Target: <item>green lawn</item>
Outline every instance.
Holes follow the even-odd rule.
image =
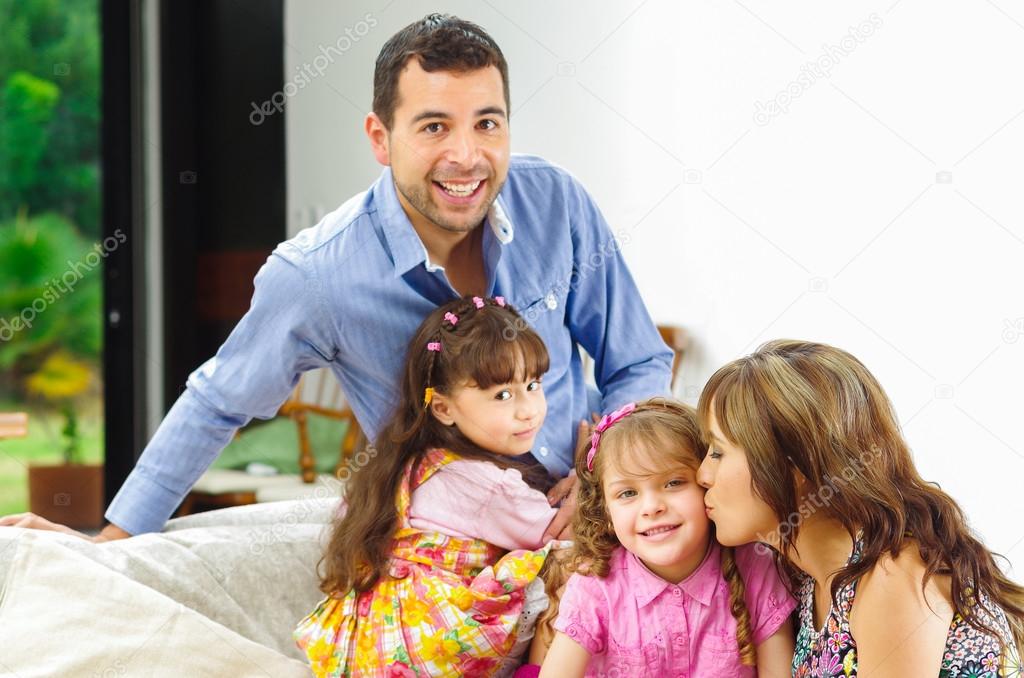
[[[27,480],[27,468],[30,463],[50,464],[61,462],[61,431],[63,420],[59,413],[29,409],[29,434],[26,438],[5,440],[0,440],[0,515],[28,511]],[[79,428],[82,434],[82,460],[90,463],[103,462],[103,432],[102,409],[92,406],[79,416]],[[0,403],[0,411],[26,411],[25,405]]]

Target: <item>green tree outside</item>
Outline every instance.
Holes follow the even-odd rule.
[[[102,267],[84,264],[101,239],[100,164],[100,41],[98,0],[0,0],[0,411],[29,410],[29,439],[0,441],[0,514],[25,510],[25,473],[28,462],[56,462],[72,454],[86,461],[102,461],[102,405],[99,368],[102,351]],[[79,395],[53,397],[54,375],[63,364],[76,376]]]

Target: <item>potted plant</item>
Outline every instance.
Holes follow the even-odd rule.
[[[31,464],[28,470],[30,511],[55,522],[79,529],[92,529],[100,527],[103,521],[103,466],[99,464],[82,464],[81,459],[81,436],[78,426],[77,398],[87,391],[92,380],[92,372],[88,364],[77,360],[65,351],[57,351],[45,360],[39,370],[26,379],[26,388],[29,394],[40,397],[59,409],[63,417],[62,436],[62,463],[57,465]]]

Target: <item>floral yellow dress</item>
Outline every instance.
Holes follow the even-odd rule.
[[[316,677],[436,676],[491,676],[502,670],[515,643],[526,587],[536,579],[552,544],[535,551],[519,550],[509,552],[480,539],[466,539],[416,529],[409,524],[409,510],[412,491],[445,465],[460,458],[445,450],[431,450],[424,458],[414,479],[408,467],[396,497],[400,526],[393,541],[390,571],[372,589],[357,595],[353,590],[340,597],[328,596],[298,626],[294,634],[298,646],[305,651]]]

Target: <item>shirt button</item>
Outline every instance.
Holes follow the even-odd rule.
[[[558,304],[557,298],[553,292],[550,292],[546,297],[545,301],[546,305],[549,310],[553,310],[557,308]]]
[[[540,446],[539,452],[541,456],[547,456],[549,452],[549,450],[546,446],[542,446],[541,448]]]
[[[674,596],[679,597],[681,594],[681,590],[678,588],[673,588],[673,595],[676,595]]]

